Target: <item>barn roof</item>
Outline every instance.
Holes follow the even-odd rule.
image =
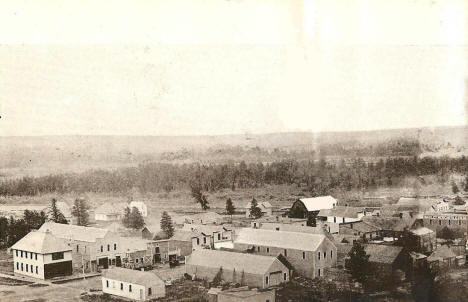
[[[252,245],[275,247],[308,251],[315,251],[324,240],[325,240],[326,236],[322,234],[315,234],[296,232],[291,232],[271,230],[247,228],[244,228],[239,231],[235,243]]]
[[[147,286],[152,286],[158,284],[165,285],[164,281],[158,276],[154,273],[128,269],[116,267],[103,271],[103,277],[114,280],[135,284]]]
[[[373,244],[369,244],[364,247],[365,252],[370,256],[369,259],[370,262],[381,263],[392,264],[403,249],[402,247],[385,245]]]
[[[314,211],[318,211],[324,209],[330,209],[334,207],[337,203],[337,200],[331,196],[322,196],[318,197],[308,198],[303,198],[299,199],[304,205],[309,212]]]
[[[20,240],[10,248],[20,250],[42,254],[47,254],[57,252],[69,251],[73,249],[62,239],[58,238],[54,236],[49,232],[37,231],[31,231]]]
[[[264,275],[276,260],[280,261],[275,257],[234,252],[215,250],[203,249],[195,251],[189,256],[187,257],[186,264],[193,265],[216,268],[222,267],[224,269],[231,270],[235,269],[239,274],[243,271],[246,273],[259,274]]]
[[[60,224],[52,222],[46,222],[41,226],[40,231],[44,231],[49,230],[54,236],[59,238],[73,240],[89,242],[95,242],[99,238],[103,238],[111,231],[104,229],[98,228],[73,225],[64,224]]]

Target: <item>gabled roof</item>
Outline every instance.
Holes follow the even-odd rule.
[[[299,199],[304,205],[309,212],[314,211],[318,211],[324,209],[330,209],[334,207],[337,203],[337,200],[331,196],[319,196],[321,197],[307,198],[303,198]]]
[[[398,256],[402,250],[402,247],[385,245],[373,244],[369,244],[364,247],[365,252],[370,256],[369,259],[370,262],[381,263],[392,264]]]
[[[56,237],[69,240],[73,240],[89,242],[95,242],[99,238],[104,238],[110,231],[105,229],[90,227],[81,226],[64,224],[60,224],[52,222],[45,222],[39,230],[44,232],[44,231],[48,230]]]
[[[354,218],[358,218],[358,214],[364,212],[366,208],[360,207],[338,206],[334,207],[336,208],[328,209],[324,209],[320,210],[318,216],[327,217],[343,217]]]
[[[152,286],[156,284],[165,285],[164,281],[158,276],[154,273],[150,272],[146,272],[135,270],[115,267],[110,269],[106,270],[102,274],[104,278],[135,284],[147,286]]]
[[[49,232],[36,231],[32,231],[25,236],[10,248],[20,250],[42,254],[48,254],[56,252],[70,251],[73,249],[62,239],[58,238],[54,236]]]
[[[416,235],[420,235],[418,236],[434,233],[434,231],[432,231],[432,230],[425,227],[421,227],[419,228],[411,231],[411,232]]]
[[[101,214],[112,215],[123,214],[126,207],[128,207],[128,204],[123,202],[119,203],[111,203],[107,202],[100,206],[95,210],[95,214]]]
[[[191,255],[187,257],[186,264],[215,268],[223,267],[223,269],[231,270],[235,269],[240,275],[243,270],[245,273],[260,274],[265,274],[275,261],[279,261],[276,257],[256,255],[254,254],[241,253],[216,250],[203,249],[194,251]]]
[[[180,230],[176,230],[173,236],[168,240],[186,241],[187,241],[191,242],[192,238],[197,237],[199,234],[196,232]]]
[[[275,247],[300,250],[305,251],[315,251],[324,240],[325,240],[326,236],[322,234],[314,234],[295,232],[290,232],[271,230],[247,228],[244,228],[239,231],[234,243],[253,245]]]
[[[428,257],[428,261],[433,261],[438,258],[443,259],[455,258],[457,256],[456,255],[447,245],[443,245],[439,247]]]

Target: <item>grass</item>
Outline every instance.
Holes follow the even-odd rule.
[[[33,282],[26,281],[13,279],[10,278],[0,277],[0,285],[12,286],[16,286],[29,285],[33,284]]]

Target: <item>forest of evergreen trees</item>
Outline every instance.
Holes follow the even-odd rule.
[[[187,190],[195,183],[206,191],[214,191],[225,188],[250,188],[261,187],[266,184],[295,185],[302,187],[313,194],[321,194],[335,188],[346,190],[359,189],[365,189],[382,186],[390,186],[397,185],[405,176],[434,175],[443,176],[454,172],[468,174],[468,159],[464,157],[458,158],[421,158],[415,157],[393,157],[371,162],[367,162],[360,158],[344,161],[327,161],[323,159],[316,161],[300,161],[292,159],[279,160],[268,163],[249,163],[209,164],[205,165],[196,163],[188,164],[146,163],[135,167],[112,170],[93,170],[82,173],[53,175],[38,177],[25,177],[18,179],[3,180],[0,184],[0,195],[36,195],[46,193],[63,193],[108,192],[122,193],[137,188],[141,193],[154,192],[169,192],[175,190]]]

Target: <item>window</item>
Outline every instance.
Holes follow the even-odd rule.
[[[343,216],[342,221],[342,223],[345,223],[345,218]]]
[[[430,219],[430,225],[432,225],[432,219]]]
[[[336,217],[334,217],[334,223],[336,223]]]
[[[321,275],[321,271],[322,270],[318,269],[318,274],[319,278]]]
[[[132,285],[130,283],[129,288],[129,292],[132,292]]]
[[[31,251],[30,256],[30,258],[33,259],[33,253]]]
[[[448,224],[451,225],[451,220],[450,221],[449,219]]]
[[[324,259],[326,259],[326,251],[323,252]]]
[[[284,249],[284,256],[287,256],[287,249]]]
[[[26,272],[28,272],[28,269],[29,265],[27,263],[26,265]]]
[[[55,252],[57,253],[52,253],[52,260],[57,260],[64,259],[64,253],[62,252]]]
[[[38,274],[38,266],[36,266],[36,274]]]
[[[23,256],[23,251],[21,251],[21,259]]]
[[[141,258],[141,263],[145,262],[144,261],[144,258]]]
[[[458,224],[461,225],[461,220],[460,221],[459,219]]]
[[[123,283],[120,284],[120,289],[123,290]]]
[[[118,249],[117,248],[117,244],[115,242],[114,244],[114,250]]]
[[[79,252],[79,245],[77,245],[76,248],[76,252]]]
[[[258,252],[260,252],[260,246],[257,247]]]
[[[206,237],[203,237],[203,243],[206,244]]]
[[[331,250],[330,253],[330,258],[333,259],[333,250]]]
[[[270,252],[270,248],[268,246],[266,249],[267,254],[268,253]]]
[[[306,253],[304,252],[302,252],[302,259],[306,259]]]
[[[23,263],[21,263],[21,271],[23,271]]]
[[[276,227],[276,229],[278,232],[280,228],[278,227]]]
[[[136,262],[137,263],[139,263],[139,259],[137,257]]]
[[[148,296],[151,296],[152,294],[152,289],[150,288],[148,288]]]
[[[106,287],[109,288],[109,282],[110,281],[106,280]]]
[[[201,244],[200,243],[200,242],[199,238],[195,238],[197,239],[197,245]]]
[[[110,245],[108,243],[107,247],[107,251],[110,251]]]
[[[321,258],[321,254],[322,253],[318,252],[318,260],[322,259]],[[304,257],[303,258],[304,260]]]
[[[439,225],[441,225],[441,220],[437,221],[439,222]]]
[[[269,278],[267,275],[265,278],[265,283],[268,284],[269,284]]]
[[[35,260],[37,260],[37,253],[35,253]]]
[[[287,279],[287,273],[283,273],[283,280],[286,281]]]
[[[103,246],[101,244],[100,251],[103,252]]]
[[[221,234],[218,233],[218,240],[221,240]]]
[[[19,270],[19,264],[20,263],[16,262],[16,269]]]
[[[18,250],[16,250],[16,257],[18,257]]]

